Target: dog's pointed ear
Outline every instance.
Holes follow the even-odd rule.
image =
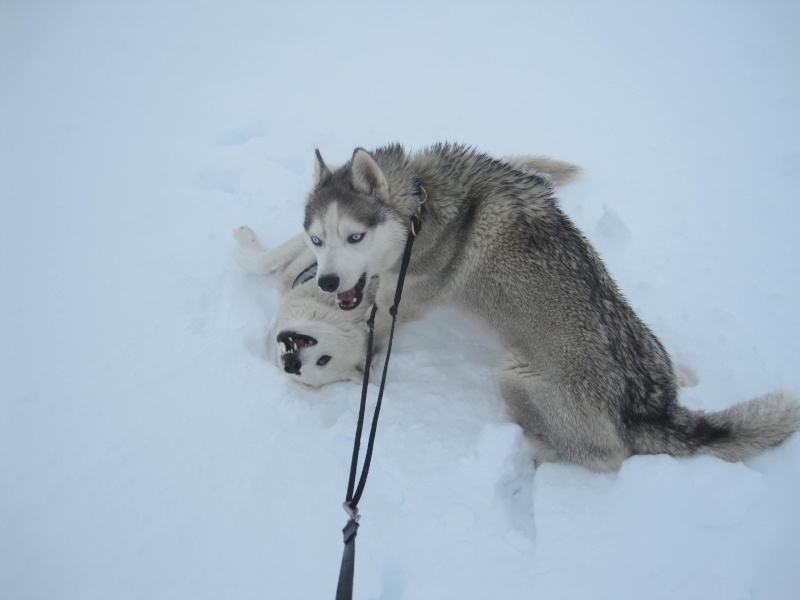
[[[331,172],[324,162],[318,149],[315,149],[315,153],[316,159],[314,167],[314,182],[315,186],[319,186],[332,176]]]
[[[359,191],[373,196],[384,201],[388,201],[389,197],[389,190],[388,183],[382,171],[371,155],[365,149],[359,148],[355,150],[351,163],[352,181],[355,188]]]

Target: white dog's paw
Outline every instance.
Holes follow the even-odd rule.
[[[233,230],[233,235],[236,240],[243,249],[252,250],[263,250],[257,239],[257,237],[253,230],[246,226],[242,226]]]

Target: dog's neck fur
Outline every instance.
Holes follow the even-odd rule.
[[[389,199],[381,199],[387,201],[400,216],[408,220],[415,213],[420,201],[419,186],[421,182],[414,168],[413,162],[408,159],[403,147],[398,144],[392,144],[374,151],[371,154],[386,180],[388,187]]]

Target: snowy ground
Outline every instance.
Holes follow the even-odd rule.
[[[262,335],[278,303],[273,282],[238,269],[231,228],[248,223],[271,245],[299,231],[315,146],[333,163],[347,159],[355,146],[373,147],[397,140],[414,149],[440,140],[463,141],[493,154],[542,153],[581,164],[586,175],[561,193],[564,208],[595,243],[635,307],[698,382],[683,395],[689,406],[715,410],[775,388],[800,389],[800,244],[800,5],[796,2],[491,2],[332,3],[0,2],[0,282],[0,599],[333,598],[341,553],[342,509],[358,396],[356,384],[338,384],[313,393],[299,389],[266,360]],[[491,377],[492,348],[457,315],[443,311],[403,332],[397,342],[358,539],[356,598],[367,599],[631,598],[788,599],[800,596],[800,436],[742,465],[706,458],[634,457],[615,475],[596,475],[571,466],[546,465],[534,473],[529,450],[501,404]]]

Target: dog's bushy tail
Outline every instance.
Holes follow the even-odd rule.
[[[582,169],[576,165],[544,156],[516,155],[503,157],[502,160],[506,162],[516,169],[526,172],[534,173],[545,177],[551,181],[554,186],[563,186],[580,176]]]
[[[796,398],[781,392],[774,392],[717,412],[693,411],[681,406],[674,416],[671,440],[667,440],[668,452],[674,455],[710,454],[731,462],[741,461],[765,449],[775,446],[800,429],[800,403]]]

